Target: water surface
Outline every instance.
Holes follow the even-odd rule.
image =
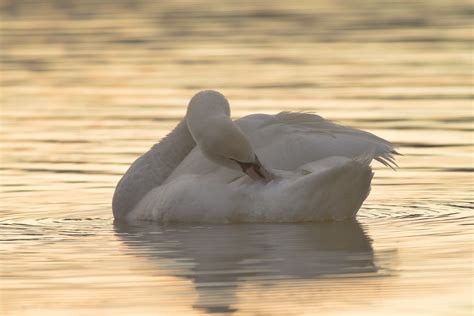
[[[473,311],[472,226],[473,115],[472,92],[472,10],[468,1],[359,1],[357,6],[341,1],[258,1],[207,1],[197,4],[191,1],[3,1],[1,5],[0,29],[1,103],[1,257],[0,312],[13,315],[64,314],[226,314],[295,315],[308,314],[381,315],[469,315]],[[182,117],[189,99],[198,89],[217,88],[229,98],[235,118],[255,112],[277,113],[282,110],[312,111],[344,124],[371,131],[400,145],[399,172],[375,164],[373,189],[355,221],[335,223],[209,225],[126,225],[113,222],[110,203],[116,182],[134,159],[165,135]]]

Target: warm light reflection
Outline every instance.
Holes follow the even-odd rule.
[[[356,5],[350,1],[170,1],[28,1],[4,0],[0,6],[0,133],[1,137],[0,204],[0,315],[129,314],[201,314],[213,312],[242,313],[357,315],[402,314],[469,314],[472,310],[472,150],[472,10],[470,1],[361,1]],[[190,96],[204,88],[220,89],[229,98],[235,118],[257,112],[276,113],[283,110],[310,111],[351,126],[371,131],[400,145],[399,169],[396,173],[376,165],[372,192],[358,215],[360,224],[291,226],[169,227],[121,228],[113,225],[110,203],[114,185],[132,161],[170,131],[183,116]]]

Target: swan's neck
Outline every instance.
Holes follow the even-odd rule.
[[[185,158],[196,144],[189,131],[184,119],[169,134],[147,152],[136,160],[130,167],[119,182],[115,191],[112,204],[113,212],[115,218],[124,218],[135,206],[149,191],[163,184],[173,171]]]
[[[184,159],[194,147],[196,144],[188,129],[185,118],[178,123],[178,124],[173,130],[158,143],[153,146],[150,151],[152,151],[154,168],[153,171],[158,185],[162,184],[170,175],[174,170]]]

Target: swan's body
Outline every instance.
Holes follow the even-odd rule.
[[[183,221],[203,221],[210,222],[253,221],[290,222],[353,218],[370,191],[370,184],[373,174],[369,163],[374,159],[390,166],[395,165],[393,158],[395,152],[391,143],[367,132],[339,125],[312,114],[284,112],[274,115],[256,114],[247,116],[233,122],[230,118],[230,109],[227,101],[219,92],[205,91],[199,93],[191,100],[186,117],[167,137],[134,162],[117,186],[113,202],[114,218],[130,220]]]

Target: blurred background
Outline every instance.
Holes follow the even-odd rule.
[[[469,0],[359,1],[237,1],[13,0],[0,0],[1,202],[1,311],[14,314],[61,313],[72,307],[80,314],[111,313],[180,313],[279,313],[381,313],[472,314],[472,274],[473,66],[473,5]],[[373,132],[399,145],[401,169],[396,173],[376,165],[372,193],[361,210],[356,228],[349,230],[364,240],[369,269],[354,257],[322,279],[312,274],[297,277],[279,266],[270,265],[279,276],[258,287],[261,274],[244,275],[248,278],[200,279],[200,264],[208,274],[217,267],[207,265],[186,246],[165,262],[149,254],[161,253],[160,242],[187,245],[181,238],[154,226],[144,231],[113,228],[110,202],[115,185],[130,163],[172,129],[183,116],[189,99],[200,89],[217,89],[229,98],[235,118],[255,112],[277,113],[284,110],[311,111],[341,123]],[[284,249],[271,255],[284,262],[298,256],[299,238],[290,237],[278,245]],[[241,266],[213,256],[224,276],[239,270]],[[251,234],[265,234],[272,240],[277,233],[263,226],[250,228]],[[242,258],[259,252],[260,248],[250,241]],[[228,282],[231,294],[220,295],[219,282]],[[308,259],[314,261],[328,256],[327,249]],[[183,261],[186,278],[168,269],[182,267]],[[189,232],[189,238],[221,238]],[[306,295],[302,300],[293,292],[303,287]],[[269,269],[268,262],[259,257],[259,268]],[[321,239],[303,243],[308,251]],[[351,250],[330,247],[331,253]],[[263,289],[269,295],[254,296]],[[163,287],[171,293],[159,294]],[[249,235],[247,228],[238,234]]]

